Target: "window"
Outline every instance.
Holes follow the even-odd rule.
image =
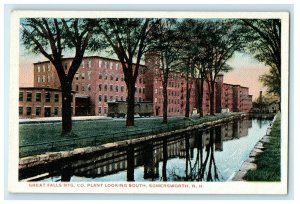
[[[116,87],[116,91],[117,93],[119,89],[117,85]]]
[[[155,103],[157,103],[157,98],[155,98]]]
[[[107,96],[105,94],[104,98],[104,102],[107,102]]]
[[[21,105],[19,108],[19,115],[23,115],[23,107]]]
[[[36,99],[36,102],[40,102],[41,100],[41,93],[36,93],[36,97],[35,95]]]
[[[84,60],[82,60],[82,68],[86,67],[85,66]]]
[[[107,62],[105,60],[104,65],[107,70]]]
[[[106,73],[104,78],[106,81],[108,77]]]
[[[98,109],[98,113],[101,114],[102,112],[102,110],[100,106]]]
[[[55,102],[59,102],[59,94],[55,94],[54,96],[54,100]]]
[[[108,87],[106,83],[104,86],[104,91],[108,91],[107,90]]]
[[[91,71],[88,71],[88,80],[91,80]]]
[[[113,67],[113,63],[111,61],[110,63],[110,69],[114,68]]]
[[[119,68],[119,64],[117,62],[116,64],[116,70],[120,69]]]
[[[37,66],[37,71],[40,72],[41,70],[40,69],[40,65]]]
[[[31,115],[32,111],[32,108],[30,107],[26,107],[26,115],[29,115],[27,116]]]
[[[142,100],[140,96],[139,98],[139,102],[143,101]]]
[[[41,82],[40,77],[41,76],[37,76],[37,82],[40,83]]]
[[[50,92],[46,92],[45,97],[45,102],[50,102],[51,95]]]
[[[99,91],[102,91],[102,84],[99,84]]]
[[[142,81],[142,78],[139,78],[139,82],[141,85]]]
[[[99,102],[102,102],[102,95],[99,95]]]
[[[79,73],[76,73],[75,76],[76,80],[80,79],[79,78]]]
[[[104,107],[104,112],[106,115],[107,111],[107,107]]]
[[[50,74],[49,76],[48,74],[48,82],[50,82],[51,78]]]
[[[91,85],[89,83],[87,86],[88,91],[91,91]]]
[[[118,101],[118,96],[117,97],[116,95],[115,100]]]
[[[113,80],[113,75],[111,73],[110,78],[110,80]]]
[[[124,97],[122,95],[121,97],[121,101],[124,101]]]
[[[116,75],[116,81],[118,81],[118,75]]]
[[[49,64],[47,65],[48,71],[48,72],[51,71],[50,65]]]
[[[85,77],[85,75],[84,71],[81,75],[81,78],[84,79]]]
[[[77,83],[76,85],[76,91],[78,92],[79,91],[79,87]]]
[[[19,101],[23,101],[23,97],[24,93],[23,92],[19,92]]]
[[[59,107],[58,109],[58,107],[54,107],[54,115],[57,116],[58,114]]]
[[[157,88],[156,90],[155,88],[155,94],[159,93],[158,92]]]
[[[88,65],[89,70],[91,67],[91,60],[89,60]]]
[[[122,76],[121,79],[121,81],[124,81],[124,76]]]
[[[102,79],[102,75],[103,74],[99,73],[99,79]]]
[[[43,72],[45,72],[45,65],[43,65]]]
[[[81,89],[83,91],[85,91],[85,87],[83,83]]]
[[[44,74],[42,77],[42,82],[45,82],[46,81],[45,76]]]
[[[124,92],[124,86],[121,86],[121,92]]]
[[[110,96],[110,101],[113,101],[114,100],[113,96]]]
[[[139,93],[141,94],[142,93],[142,89],[140,87],[139,89]]]
[[[40,116],[41,114],[41,107],[36,107],[35,112],[36,116]]]
[[[27,97],[26,101],[29,102],[33,101],[32,100],[32,93],[31,92],[27,92]]]
[[[113,85],[110,85],[110,91],[113,91]]]
[[[99,68],[103,67],[102,66],[102,60],[99,60]]]

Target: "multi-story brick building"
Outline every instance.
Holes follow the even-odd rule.
[[[73,115],[106,115],[108,107],[107,102],[114,101],[126,101],[127,91],[121,63],[117,60],[96,56],[84,57],[82,63],[75,76],[72,85],[74,93],[74,98]],[[154,114],[161,116],[163,113],[162,72],[160,68],[160,58],[159,53],[147,53],[145,56],[145,65],[140,65],[139,74],[136,83],[135,101],[149,101],[153,102]],[[216,112],[222,112],[226,111],[237,112],[249,112],[252,106],[252,97],[248,92],[248,88],[238,85],[234,85],[223,83],[223,75],[218,75],[216,81],[215,88],[215,108]],[[168,99],[168,115],[172,116],[185,114],[186,98],[186,92],[189,86],[191,90],[190,101],[190,113],[196,110],[198,105],[196,89],[197,84],[195,79],[190,77],[188,87],[185,74],[178,72],[171,72],[169,75],[167,91]],[[57,91],[61,88],[58,76],[54,66],[48,61],[34,63],[34,87],[40,87],[48,90],[52,89]],[[202,106],[204,115],[209,114],[210,107],[209,88],[205,80],[204,85]],[[65,58],[62,65],[67,73],[73,58]],[[40,115],[45,117],[45,114]]]

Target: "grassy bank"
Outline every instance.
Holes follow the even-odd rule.
[[[242,179],[249,181],[280,181],[281,174],[280,169],[281,165],[280,160],[280,153],[281,147],[280,149],[281,139],[280,129],[281,121],[280,116],[279,114],[276,120],[273,125],[273,127],[270,134],[270,141],[269,143],[265,143],[264,147],[266,148],[264,151],[255,158],[255,162],[257,165],[257,169],[254,171],[248,171],[244,178]]]
[[[125,120],[114,120],[110,119],[81,121],[73,121],[73,132],[72,136],[64,137],[61,136],[61,123],[40,123],[20,124],[19,138],[20,144],[20,157],[28,156],[53,151],[69,150],[80,147],[99,145],[111,142],[134,138],[151,134],[154,134],[182,128],[193,125],[216,120],[232,116],[237,116],[241,113],[226,113],[222,114],[217,114],[213,116],[207,116],[200,118],[196,116],[190,118],[178,117],[170,117],[168,120],[168,124],[162,124],[162,118],[140,118],[135,120],[135,127],[126,128],[125,124]]]

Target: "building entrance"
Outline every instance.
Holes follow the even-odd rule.
[[[44,116],[46,117],[50,117],[51,115],[51,107],[45,107],[44,112]]]

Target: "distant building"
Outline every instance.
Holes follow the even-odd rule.
[[[96,56],[83,57],[81,65],[75,75],[72,85],[74,93],[73,108],[73,115],[106,115],[108,110],[108,106],[107,102],[116,101],[126,101],[127,94],[127,90],[121,63],[117,60]],[[138,77],[136,83],[135,101],[153,101],[154,115],[162,116],[163,112],[162,73],[160,67],[160,58],[159,53],[147,53],[145,56],[145,65],[140,65]],[[216,112],[249,112],[252,106],[252,98],[247,87],[243,87],[239,85],[234,85],[223,83],[223,75],[218,75],[216,79],[215,99],[215,106],[214,108]],[[168,116],[185,115],[187,83],[185,74],[178,72],[170,72],[168,82],[167,92],[168,98]],[[38,91],[45,95],[45,90],[51,93],[51,96],[57,94],[61,97],[61,87],[55,67],[48,61],[34,63],[34,87],[31,88],[32,96]],[[30,114],[29,103],[24,105],[20,100],[20,106],[24,107],[21,115],[25,117],[33,115],[37,118],[36,110],[40,117],[49,116],[49,106],[51,106],[50,116],[62,116],[59,107],[61,107],[61,103],[54,102],[54,104],[45,104],[34,101],[30,102],[32,106],[40,105],[41,112],[37,109],[32,109]],[[190,106],[190,114],[194,113],[198,106],[196,87],[200,85],[196,83],[196,79],[189,77],[189,87],[191,87]],[[204,115],[209,114],[210,107],[209,86],[205,80],[204,85],[202,106]],[[72,63],[72,58],[66,58],[62,61],[66,73]],[[25,88],[20,88],[20,93],[26,94]],[[24,109],[28,105],[28,111]],[[44,92],[40,91],[44,89]]]

